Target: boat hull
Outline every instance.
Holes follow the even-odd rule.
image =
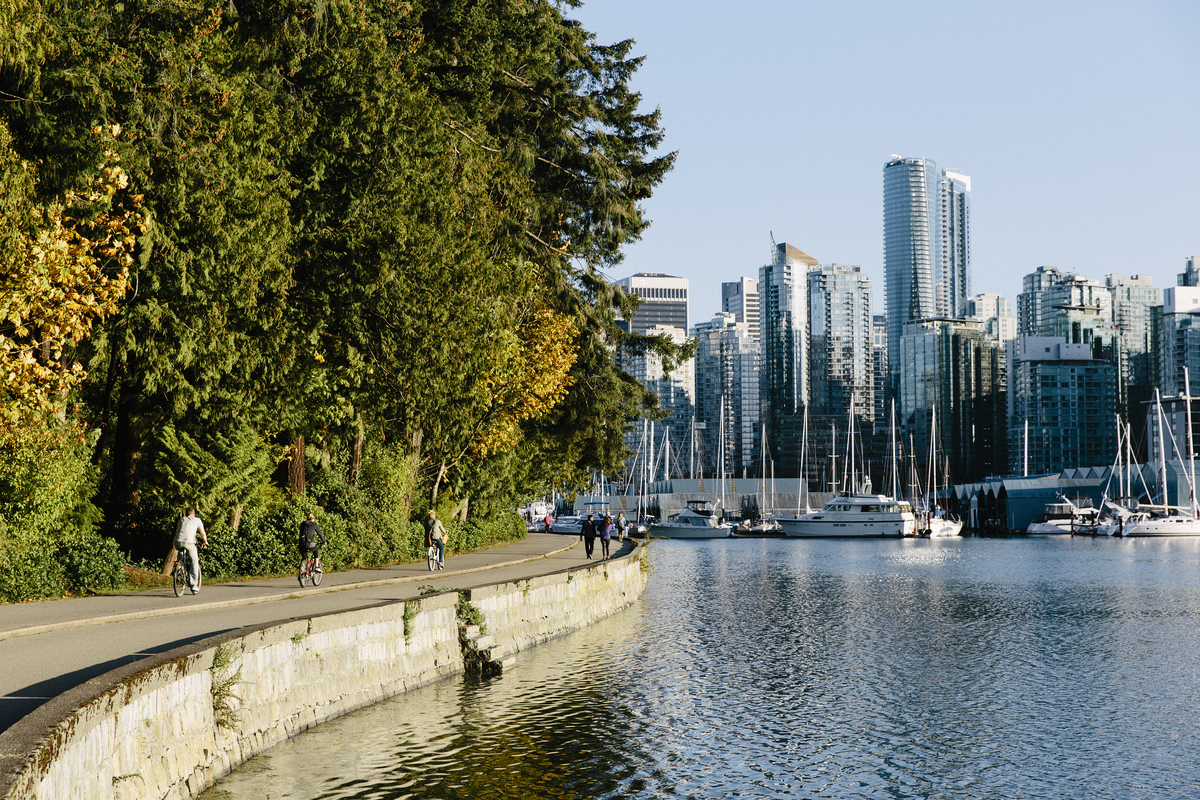
[[[1036,522],[1030,523],[1026,530],[1027,535],[1051,535],[1068,534],[1072,533],[1071,524],[1068,520],[1067,522]]]
[[[1200,536],[1200,519],[1188,517],[1164,517],[1144,520],[1131,525],[1127,525],[1120,535],[1124,537],[1158,537],[1181,536]]]
[[[914,530],[910,524],[906,533],[906,520],[861,522],[854,522],[830,520],[806,520],[802,518],[794,520],[779,520],[785,536],[792,538],[898,538],[914,535]]]

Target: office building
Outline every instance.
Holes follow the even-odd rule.
[[[739,476],[760,471],[757,463],[761,436],[759,412],[759,344],[753,338],[748,323],[738,321],[732,313],[719,312],[708,322],[697,324],[692,332],[698,343],[695,360],[696,412],[697,431],[703,443],[701,458],[706,475],[715,475],[720,467],[720,442],[724,442],[724,465],[727,476]]]
[[[1075,468],[1108,466],[1113,463],[1116,451],[1117,369],[1108,359],[1093,357],[1094,349],[1089,343],[1071,343],[1062,337],[1020,337],[1010,343],[1010,402],[1008,439],[1011,468],[1014,474],[1040,475]]]
[[[940,177],[935,163],[927,159],[892,156],[884,167],[883,182],[885,302],[888,325],[888,361],[892,376],[893,392],[901,369],[899,349],[904,324],[909,320],[931,318],[936,314],[934,264],[940,265]]]
[[[736,320],[747,324],[752,336],[756,342],[761,342],[760,327],[760,303],[758,287],[758,279],[750,277],[742,277],[736,281],[722,283],[722,311],[734,314]]]
[[[627,292],[641,298],[643,302],[628,326],[631,332],[642,334],[652,327],[659,326],[673,327],[684,331],[688,330],[688,279],[657,273],[640,273],[616,282]]]
[[[905,325],[899,350],[906,366],[899,377],[898,413],[904,432],[911,438],[917,463],[927,470],[934,411],[937,415],[938,451],[944,461],[937,466],[940,476],[948,465],[951,481],[969,482],[1005,472],[1007,457],[1005,444],[1007,400],[1005,394],[1006,359],[1003,345],[987,333],[984,321],[976,319],[929,319],[908,321]]]
[[[761,267],[759,272],[760,320],[761,333],[760,394],[761,419],[765,419],[770,448],[789,464],[794,464],[800,444],[800,414],[809,401],[808,304],[808,270],[817,265],[817,260],[792,245],[781,243],[773,246],[770,263]]]
[[[971,179],[958,170],[942,169],[940,175],[939,207],[940,269],[938,280],[941,286],[939,297],[939,316],[959,318],[967,315],[966,301],[970,295],[970,245],[969,232]]]
[[[967,298],[965,317],[980,319],[984,321],[987,332],[1002,343],[1015,338],[1017,334],[1017,320],[1012,315],[1010,302],[1001,295],[994,293],[984,293]]]
[[[810,365],[810,404],[816,414],[846,415],[853,399],[856,417],[872,422],[876,417],[873,360],[873,317],[871,307],[871,281],[858,267],[833,264],[813,268],[808,274]]]
[[[1190,256],[1185,259],[1185,271],[1177,275],[1177,285],[1181,286],[1190,287],[1200,286],[1200,271],[1197,270],[1195,256]]]
[[[1187,369],[1189,383],[1193,395],[1200,394],[1195,387],[1200,385],[1200,286],[1189,286],[1181,285],[1164,289],[1158,345],[1158,364],[1157,385],[1163,395],[1179,395],[1184,393],[1184,369]]]
[[[888,370],[887,353],[887,320],[885,315],[872,315],[872,341],[874,401],[875,409],[875,422],[877,426],[886,426],[890,424],[890,409],[887,397]]]
[[[1017,297],[1017,331],[1019,336],[1037,336],[1042,328],[1043,305],[1049,305],[1046,301],[1046,293],[1048,289],[1062,281],[1065,276],[1054,266],[1039,266],[1036,271],[1023,277],[1023,290]]]

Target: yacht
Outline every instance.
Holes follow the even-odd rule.
[[[929,531],[928,536],[931,538],[938,538],[959,537],[963,524],[961,520],[953,519],[943,513],[941,514],[936,514],[929,519]]]
[[[1030,535],[1043,535],[1070,534],[1075,532],[1082,526],[1093,526],[1097,524],[1098,510],[1093,508],[1085,508],[1079,507],[1064,498],[1061,502],[1046,503],[1042,520],[1032,522],[1027,526],[1026,533]]]
[[[854,537],[869,538],[915,536],[917,531],[916,517],[910,504],[884,495],[862,493],[851,496],[834,496],[821,511],[777,520],[787,537],[805,538]],[[869,483],[863,487],[869,490]]]
[[[649,528],[650,535],[655,537],[679,539],[701,539],[724,538],[733,535],[733,527],[727,523],[721,522],[713,503],[707,500],[688,501],[686,509],[669,517],[666,521],[652,523]]]

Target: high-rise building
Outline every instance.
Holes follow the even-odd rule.
[[[939,315],[956,318],[966,317],[966,305],[970,292],[970,247],[969,230],[970,208],[970,177],[955,169],[941,169],[940,174],[939,198],[940,272],[938,278],[942,291],[939,297]]]
[[[871,422],[875,417],[873,358],[873,320],[871,310],[871,281],[857,266],[831,264],[813,268],[808,274],[810,357],[810,402],[816,414],[845,415],[854,401],[856,416]]]
[[[1118,407],[1116,391],[1116,368],[1109,360],[1093,358],[1093,347],[1086,343],[1071,343],[1060,337],[1020,337],[1010,342],[1010,402],[1008,439],[1011,469],[1015,474],[1046,474],[1074,468],[1111,466],[1116,454],[1116,427],[1113,420]]]
[[[1001,295],[994,293],[984,293],[967,298],[965,317],[980,319],[984,320],[987,332],[1002,343],[1012,339],[1017,335],[1017,320],[1012,315],[1010,302]]]
[[[676,366],[669,376],[664,372],[661,358],[653,351],[640,355],[623,355],[620,361],[621,369],[640,382],[657,396],[660,407],[668,412],[668,416],[657,423],[660,432],[665,428],[669,429],[668,441],[674,443],[673,448],[677,450],[689,439],[694,411],[695,387],[695,359],[691,359]],[[676,344],[684,343],[687,337],[685,331],[677,327],[655,325],[642,332],[651,335],[665,335]],[[625,441],[628,448],[634,453],[638,450],[641,431],[633,431],[626,434]]]
[[[668,326],[688,331],[688,279],[657,273],[639,273],[616,282],[627,292],[642,297],[643,303],[629,323],[629,329],[635,333],[643,333],[655,326]]]
[[[1046,298],[1046,291],[1052,286],[1062,281],[1065,277],[1055,266],[1041,266],[1023,278],[1023,290],[1017,297],[1017,327],[1019,336],[1037,336],[1042,326],[1043,305]]]
[[[1005,472],[1006,454],[1004,444],[1006,431],[1005,356],[1003,345],[987,333],[984,322],[978,319],[929,319],[908,321],[905,326],[900,349],[905,366],[900,376],[898,410],[903,428],[912,436],[917,462],[927,467],[931,429],[935,408],[937,413],[938,451],[948,462],[951,480],[968,483]]]
[[[770,449],[788,464],[795,463],[800,444],[800,415],[809,398],[809,378],[807,276],[810,268],[817,265],[817,259],[784,242],[773,247],[771,262],[759,270],[760,319],[761,333],[760,392],[761,416],[766,422]]]
[[[1132,275],[1128,277],[1118,274],[1107,276],[1105,282],[1111,293],[1113,324],[1122,341],[1121,384],[1124,388],[1124,410],[1133,430],[1133,441],[1137,443],[1135,457],[1145,459],[1145,415],[1139,412],[1153,399],[1153,390],[1157,383],[1155,363],[1156,336],[1155,309],[1162,307],[1162,291],[1154,287],[1150,275]]]
[[[887,397],[888,367],[887,356],[887,320],[885,315],[873,315],[872,322],[873,383],[874,387],[875,420],[876,426],[885,426],[890,424],[890,410]]]
[[[1184,368],[1187,367],[1189,387],[1194,395],[1199,393],[1194,387],[1200,384],[1200,286],[1179,286],[1164,289],[1158,347],[1158,368],[1157,383],[1162,395],[1178,395],[1184,392]]]
[[[940,178],[935,162],[921,158],[903,158],[894,154],[884,167],[883,179],[885,303],[888,326],[888,361],[892,376],[893,391],[898,384],[897,376],[902,369],[899,348],[904,324],[909,320],[931,318],[937,314],[935,298],[935,265],[940,266]]]
[[[758,287],[758,279],[750,277],[742,277],[736,281],[722,283],[722,311],[734,314],[737,321],[746,323],[755,341],[761,342],[760,327],[760,301]]]
[[[1195,256],[1190,256],[1185,259],[1185,271],[1177,275],[1177,285],[1182,286],[1193,287],[1200,286],[1200,271],[1197,270]]]
[[[698,344],[695,360],[696,420],[703,446],[701,455],[705,474],[714,475],[719,467],[720,442],[724,441],[724,464],[727,474],[737,476],[758,470],[757,457],[760,437],[759,404],[759,344],[753,339],[748,323],[738,321],[732,313],[719,312],[708,322],[698,324],[692,329]]]

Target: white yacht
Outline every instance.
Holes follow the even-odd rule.
[[[821,511],[777,520],[786,536],[804,538],[853,537],[871,538],[915,536],[917,529],[916,517],[909,503],[893,499],[885,495],[860,494],[852,496],[834,496]]]
[[[724,538],[733,535],[733,526],[721,522],[712,501],[700,501],[688,501],[687,508],[677,514],[670,516],[666,521],[653,523],[649,527],[650,536],[679,539],[701,539]]]
[[[1069,534],[1073,532],[1076,507],[1069,502],[1046,503],[1042,520],[1035,520],[1027,526],[1026,533],[1032,535],[1042,535]]]
[[[1189,536],[1200,536],[1200,519],[1185,510],[1181,512],[1177,510],[1170,516],[1148,516],[1137,518],[1125,523],[1117,534],[1123,537]]]
[[[945,515],[934,515],[929,521],[929,532],[928,536],[931,538],[940,538],[959,537],[963,524],[961,520],[952,519]]]

